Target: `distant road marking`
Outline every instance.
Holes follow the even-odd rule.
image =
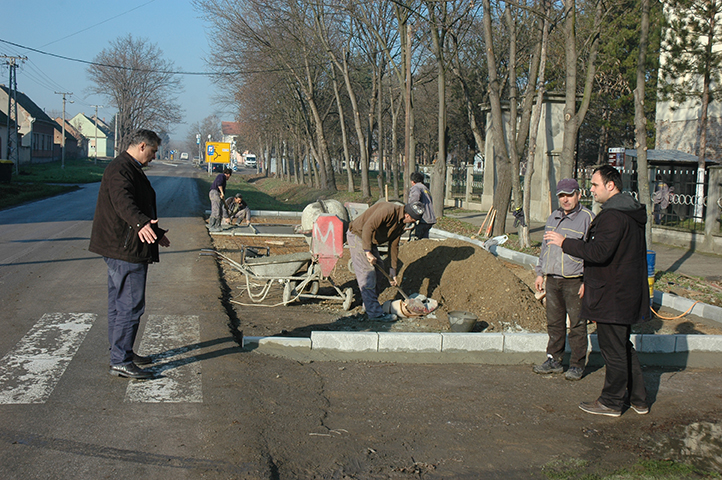
[[[14,349],[0,359],[0,404],[23,404],[44,403],[49,397],[98,316],[88,313],[46,313],[18,343]]]
[[[164,403],[203,403],[200,360],[192,354],[200,348],[199,316],[149,315],[139,350],[139,354],[152,355],[155,361],[151,367],[146,367],[159,377],[151,380],[132,380],[127,386],[125,402]]]

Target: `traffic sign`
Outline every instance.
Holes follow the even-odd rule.
[[[230,164],[230,143],[220,142],[206,142],[207,157],[206,161],[209,163],[223,163]]]

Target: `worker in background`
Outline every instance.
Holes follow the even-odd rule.
[[[387,322],[396,320],[396,316],[390,313],[386,315],[378,301],[376,269],[374,265],[382,261],[377,247],[385,243],[389,243],[390,271],[393,286],[397,285],[396,275],[397,271],[399,242],[401,236],[407,229],[407,224],[413,224],[421,219],[424,211],[423,205],[419,202],[402,205],[386,202],[380,202],[372,206],[350,224],[347,234],[347,242],[349,246],[354,271],[360,290],[363,304],[369,319]]]
[[[242,221],[245,221],[247,227],[250,225],[251,213],[250,209],[247,204],[243,199],[241,194],[237,193],[236,195],[225,200],[226,207],[223,212],[223,223],[228,224],[232,224],[237,220],[236,224],[240,225]]]
[[[232,170],[229,168],[225,168],[214,180],[209,192],[209,198],[211,202],[211,214],[209,220],[209,231],[213,232],[217,232],[221,230],[221,226],[222,210],[223,206],[222,202],[225,196],[226,183],[232,174]]]
[[[538,292],[546,291],[547,332],[549,337],[546,351],[547,359],[544,363],[533,367],[534,372],[540,374],[563,373],[562,359],[564,354],[567,329],[567,315],[569,319],[569,343],[571,350],[569,367],[565,375],[566,380],[576,381],[582,378],[585,366],[588,343],[587,336],[587,321],[580,318],[580,313],[584,289],[583,280],[583,260],[564,253],[560,247],[543,240],[536,270],[535,288]],[[559,180],[556,191],[560,206],[547,219],[545,230],[557,232],[567,238],[583,239],[594,217],[592,212],[580,204],[581,192],[577,181],[570,178]]]
[[[424,177],[420,172],[413,172],[410,176],[410,180],[412,185],[409,190],[408,203],[421,202],[424,208],[424,212],[415,229],[415,237],[418,239],[424,239],[429,238],[429,231],[436,222],[436,217],[433,208],[433,202],[428,187],[423,183]]]

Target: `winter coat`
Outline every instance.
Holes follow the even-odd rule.
[[[102,256],[134,263],[150,263],[159,261],[159,250],[157,241],[152,244],[142,242],[137,233],[152,219],[157,219],[155,192],[140,165],[128,152],[123,152],[106,167],[102,178],[92,227],[89,250]],[[159,241],[166,232],[153,223],[153,228]]]
[[[424,211],[421,222],[428,224],[436,224],[436,217],[433,208],[432,198],[428,189],[425,184],[420,182],[411,186],[410,191],[409,189],[408,203],[421,202],[424,207]]]
[[[405,230],[404,217],[404,206],[386,202],[379,202],[372,206],[350,224],[349,231],[361,238],[364,251],[371,251],[373,245],[379,246],[389,241],[389,255],[391,262],[390,267],[394,273],[397,269],[398,257],[398,251],[400,239]]]
[[[584,294],[582,301],[581,318],[602,323],[629,325],[650,320],[649,291],[647,276],[645,227],[647,219],[646,208],[628,194],[617,193],[608,199],[602,206],[602,210],[592,222],[585,240],[568,238],[563,241],[562,248],[564,252],[584,259]]]

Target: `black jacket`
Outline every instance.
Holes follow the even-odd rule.
[[[89,250],[102,256],[135,263],[150,263],[159,261],[158,243],[149,244],[142,242],[138,236],[138,231],[153,219],[157,218],[155,192],[140,165],[125,151],[114,159],[105,169],[100,186],[92,228]],[[159,240],[166,233],[155,224],[154,229]]]
[[[584,296],[582,300],[581,318],[598,322],[628,325],[650,320],[649,297],[649,289],[647,276],[645,226],[647,218],[646,208],[629,195],[619,193],[609,198],[591,224],[585,240],[566,238],[562,245],[563,252],[584,259]]]

